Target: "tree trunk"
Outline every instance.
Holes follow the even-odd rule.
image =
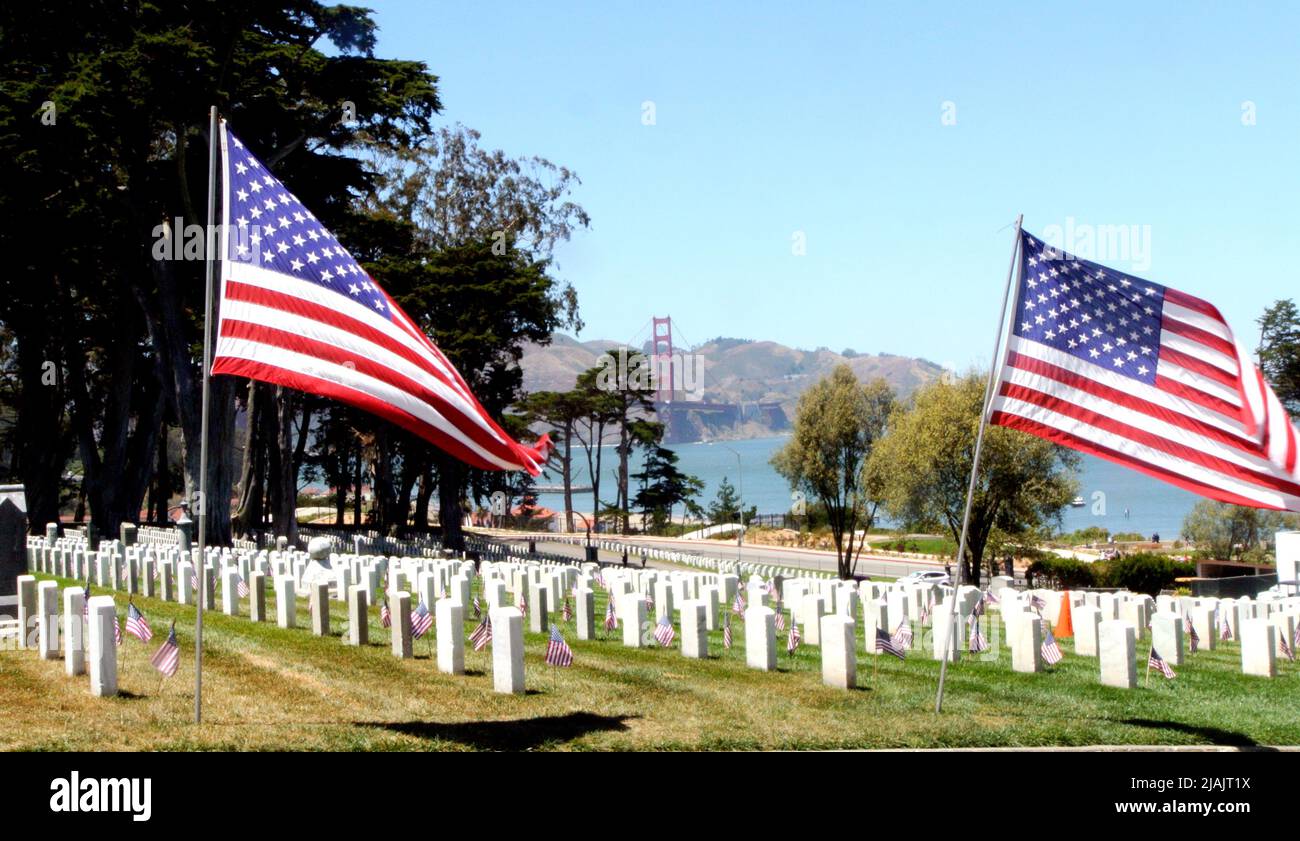
[[[286,537],[291,545],[295,545],[297,538],[296,508],[297,504],[297,489],[294,456],[293,420],[295,413],[295,402],[293,390],[278,385],[275,390],[277,431],[276,448],[279,452],[277,482],[277,494],[275,502],[276,535]]]
[[[568,421],[564,429],[564,451],[561,462],[563,488],[564,492],[564,503],[565,525],[566,532],[572,533],[574,529],[573,498],[572,491],[572,449],[573,421]]]
[[[58,368],[63,355],[53,348],[55,338],[40,331],[23,329],[24,325],[14,324],[21,389],[17,411],[15,456],[26,499],[28,528],[31,534],[43,534],[46,522],[59,522],[59,503],[61,476],[66,464],[67,449],[64,420],[64,379]]]
[[[354,513],[353,525],[358,528],[362,522],[363,464],[363,449],[358,445],[355,450],[354,477],[354,486],[355,490],[353,503]]]
[[[427,530],[429,525],[429,506],[434,488],[434,470],[432,464],[426,463],[421,474],[414,515],[414,524],[422,531]]]
[[[248,384],[247,417],[247,438],[239,484],[241,493],[239,503],[233,518],[233,528],[239,534],[249,537],[262,527],[264,519],[263,501],[265,490],[265,472],[267,457],[266,425],[265,418],[270,398],[268,385],[250,380]]]
[[[435,458],[438,474],[439,516],[443,547],[463,552],[464,546],[462,501],[464,494],[465,469],[461,462],[439,450]]]

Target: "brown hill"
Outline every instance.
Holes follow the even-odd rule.
[[[831,372],[837,364],[847,363],[863,382],[882,376],[902,397],[942,374],[942,367],[927,360],[888,354],[843,354],[824,349],[804,351],[773,342],[718,338],[688,351],[700,357],[703,370],[703,400],[720,403],[778,402],[791,419],[801,392]],[[579,372],[598,365],[600,354],[621,344],[606,340],[582,341],[557,333],[551,346],[528,346],[521,362],[527,391],[572,389]],[[737,436],[761,435],[771,430],[746,428],[736,430]]]

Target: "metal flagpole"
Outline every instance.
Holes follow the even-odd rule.
[[[201,407],[199,505],[197,528],[200,580],[195,629],[195,724],[202,724],[202,634],[207,582],[205,547],[207,512],[207,484],[210,388],[209,379],[212,338],[212,305],[215,269],[214,236],[215,225],[218,140],[218,111],[215,105],[210,109],[207,226],[205,232],[205,264],[204,337],[202,361],[202,396]]]
[[[1015,223],[1015,238],[995,340],[992,362],[986,386],[970,475],[956,562],[956,578],[953,584],[952,604],[944,643],[935,708],[936,714],[941,713],[947,668],[951,655],[954,630],[957,617],[957,595],[961,585],[971,511],[980,462],[983,442],[988,420],[989,408],[999,372],[999,352],[1002,344],[1008,305],[1021,239],[1020,235],[1023,218],[1021,213]]]

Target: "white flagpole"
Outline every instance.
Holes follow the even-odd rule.
[[[1021,213],[1015,223],[1015,239],[995,339],[992,361],[986,387],[970,475],[956,562],[956,576],[953,586],[952,604],[944,643],[935,708],[936,714],[941,713],[948,662],[951,658],[952,643],[957,613],[957,595],[961,585],[968,534],[969,522],[990,406],[1000,367],[999,353],[1002,345],[1008,305],[1021,239],[1020,235],[1023,218]]]
[[[214,253],[218,140],[218,113],[216,105],[210,108],[210,149],[208,179],[207,225],[205,232],[205,266],[204,337],[202,363],[202,396],[201,407],[199,503],[197,531],[199,581],[195,633],[195,724],[202,724],[202,634],[206,595],[207,577],[205,547],[207,512],[207,484],[210,391],[209,378],[212,338],[212,304],[216,257]]]

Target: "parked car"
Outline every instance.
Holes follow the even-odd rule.
[[[951,583],[950,576],[943,572],[935,570],[936,571],[915,571],[899,579],[900,581],[921,583],[938,584],[947,584]]]

